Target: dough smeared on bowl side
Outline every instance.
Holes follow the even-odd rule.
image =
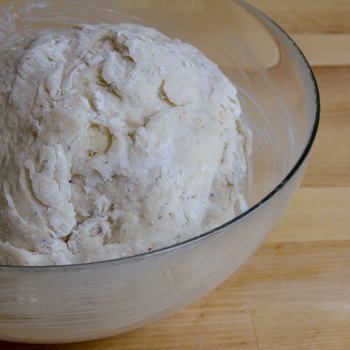
[[[235,202],[239,201],[244,206],[240,183],[247,170],[246,159],[251,151],[251,136],[240,119],[241,111],[236,89],[217,67],[195,48],[176,39],[172,40],[153,29],[131,24],[110,25],[102,24],[97,26],[81,25],[69,29],[47,32],[0,50],[0,95],[1,101],[0,152],[0,264],[19,265],[46,265],[80,263],[111,259],[145,252],[185,240],[215,227],[233,218]]]

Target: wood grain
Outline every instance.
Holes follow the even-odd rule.
[[[309,165],[303,181],[302,186],[309,186],[317,188],[322,187],[350,187],[350,136],[350,100],[349,96],[350,86],[350,66],[338,67],[329,66],[325,67],[312,67],[320,90],[321,106],[321,115],[320,124],[317,137]]]
[[[196,303],[172,316],[139,330],[116,337],[84,343],[61,345],[31,345],[0,342],[0,348],[6,350],[81,350],[104,349],[108,350],[125,349],[255,349],[263,350],[284,349],[350,349],[350,146],[350,52],[350,0],[329,1],[325,0],[250,0],[251,4],[261,10],[283,27],[303,50],[313,67],[320,91],[322,112],[319,131],[307,172],[294,200],[282,219],[266,242],[246,264],[220,286]]]
[[[309,63],[313,66],[341,66],[350,64],[350,2],[347,0],[338,0],[334,1],[324,0],[285,0],[281,1],[275,0],[250,0],[248,2],[266,14],[278,24],[287,32],[300,48],[307,58]]]
[[[333,350],[340,350],[347,349],[350,342],[350,304],[347,302],[338,302],[326,304],[321,302],[317,304],[311,305],[309,303],[303,304],[275,304],[271,306],[257,306],[253,308],[252,312],[258,341],[260,350],[277,350],[281,349],[296,350],[302,349]]]
[[[10,350],[78,350],[111,349],[115,350],[119,349],[132,350],[140,349],[155,350],[167,349],[180,350],[184,349],[195,350],[199,349],[208,350],[216,349],[229,350],[258,350],[250,309],[249,308],[223,307],[214,307],[208,310],[202,311],[201,306],[195,306],[183,310],[163,321],[149,325],[139,330],[111,338],[81,343],[62,345],[35,345],[10,343],[0,342],[0,348]]]
[[[350,33],[350,2],[346,0],[264,0],[251,0],[246,1],[267,15],[277,23],[282,26],[285,31],[290,34],[295,33],[325,33],[329,34],[338,33]]]
[[[323,187],[321,188],[307,187],[300,188],[290,206],[267,240],[266,242],[294,242],[350,240],[350,217],[349,213],[350,203],[350,188],[336,187]],[[332,223],[331,227],[328,223]]]
[[[216,305],[221,306],[228,305],[240,307],[252,307],[259,304],[270,305],[274,304],[302,302],[323,302],[327,303],[337,301],[350,301],[350,253],[350,240],[343,240],[339,241],[303,242],[271,243],[265,243],[246,264],[209,295],[210,306]]]
[[[314,34],[292,33],[289,35],[297,44],[307,58],[309,63],[314,66],[325,66],[330,65],[335,66],[350,65],[350,34]]]

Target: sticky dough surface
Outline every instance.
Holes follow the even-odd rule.
[[[211,229],[233,218],[235,202],[245,205],[239,184],[246,172],[246,158],[250,152],[250,134],[239,119],[241,111],[235,88],[216,66],[195,48],[176,39],[172,40],[153,29],[130,24],[110,25],[101,24],[97,26],[83,25],[64,30],[47,32],[14,45],[0,48],[0,97],[1,105],[0,128],[0,264],[19,265],[46,265],[80,263],[111,259],[145,252],[179,242]]]

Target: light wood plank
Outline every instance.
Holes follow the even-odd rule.
[[[313,66],[335,66],[350,65],[350,34],[293,34],[292,32],[291,37],[299,47],[304,54],[309,63]]]
[[[209,307],[222,306],[249,307],[253,305],[289,302],[340,301],[350,301],[350,240],[345,240],[338,241],[281,243],[265,243],[240,269],[221,285],[200,301]]]
[[[350,33],[350,2],[347,0],[274,0],[248,0],[249,3],[263,12],[280,25],[283,29],[289,33]]]
[[[350,33],[344,34],[316,34],[312,33],[310,34],[298,33],[289,33],[291,37],[299,47],[304,54],[309,63],[313,66],[335,66],[350,65]],[[350,16],[349,21],[350,23]]]
[[[267,242],[286,242],[321,241],[350,240],[350,188],[344,188],[339,187],[335,188],[300,188],[288,209],[267,240]]]
[[[172,350],[195,350],[199,349],[208,350],[216,349],[229,350],[258,350],[251,315],[249,308],[220,307],[206,308],[203,311],[199,304],[189,307],[166,319],[147,326],[139,330],[118,336],[110,338],[82,343],[54,345],[35,345],[0,342],[0,348],[3,350],[93,350],[97,349],[110,350],[117,350],[121,349],[130,350],[144,349],[149,350],[167,349]]]
[[[350,66],[345,67],[317,67],[313,68],[314,73],[319,87],[321,102],[321,115],[318,133],[308,168],[301,186],[322,187],[350,187],[350,106],[349,102],[350,80]]]
[[[350,348],[350,302],[333,302],[323,303],[321,302],[313,305],[305,304],[277,304],[258,306],[253,308],[252,313],[260,350],[288,349],[289,350],[311,349],[324,350],[344,350]]]

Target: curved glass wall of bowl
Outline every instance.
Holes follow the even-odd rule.
[[[317,87],[310,69],[302,54],[287,35],[269,19],[243,1],[230,1],[181,0],[175,2],[159,0],[140,1],[124,0],[102,0],[95,4],[81,0],[53,2],[51,1],[5,1],[0,16],[0,39],[2,43],[18,41],[24,34],[44,29],[62,28],[78,23],[111,23],[130,22],[152,27],[173,38],[178,38],[195,46],[216,63],[237,87],[245,121],[254,133],[253,153],[249,162],[249,172],[245,186],[245,195],[250,209],[224,225],[183,243],[141,255],[103,262],[68,266],[34,267],[0,266],[0,340],[40,343],[53,343],[81,341],[105,337],[132,330],[169,315],[197,300],[225,280],[249,258],[269,234],[290,202],[302,179],[317,129],[319,114],[319,104]]]

